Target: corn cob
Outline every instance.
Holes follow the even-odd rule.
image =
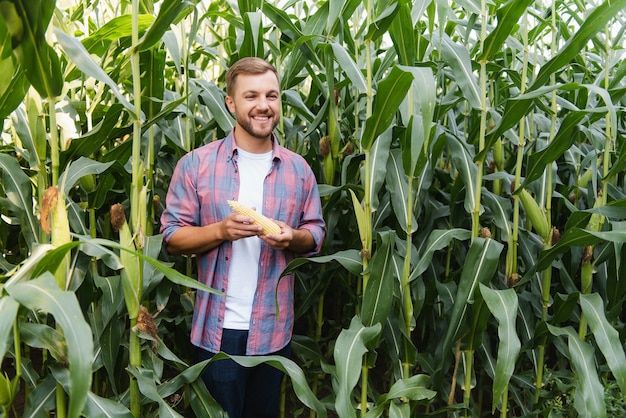
[[[545,211],[541,209],[535,199],[527,189],[520,189],[519,197],[523,205],[529,220],[537,232],[544,240],[545,243],[548,238],[550,231],[549,225],[546,216]]]
[[[227,203],[235,213],[242,215],[247,216],[255,220],[253,223],[262,227],[262,234],[280,234],[281,230],[279,226],[268,218],[249,207],[237,201],[229,200],[228,199]]]
[[[65,203],[65,194],[55,186],[51,186],[46,190],[42,199],[41,212],[41,224],[44,231],[51,234],[51,244],[56,247],[72,242],[67,209]],[[70,261],[69,254],[65,254],[54,273],[57,283],[61,289],[67,289],[69,285],[69,281],[71,277],[68,272]]]

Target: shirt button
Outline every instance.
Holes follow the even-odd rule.
[[[220,318],[218,318],[218,322],[221,322],[223,320]]]

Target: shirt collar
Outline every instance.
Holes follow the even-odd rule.
[[[229,134],[226,139],[227,154],[233,157],[237,154],[238,147],[234,135],[234,128]],[[271,135],[273,159],[282,160],[282,148],[279,144],[276,136],[273,132]]]

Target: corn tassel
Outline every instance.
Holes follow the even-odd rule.
[[[274,222],[268,218],[249,207],[237,201],[229,200],[228,199],[227,203],[235,213],[252,218],[254,221],[253,223],[262,227],[262,233],[266,235],[269,234],[275,234],[277,235],[281,233],[280,227]]]

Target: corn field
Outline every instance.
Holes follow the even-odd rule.
[[[276,131],[283,145],[303,155],[316,173],[329,233],[319,256],[294,260],[285,271],[296,273],[296,322],[292,360],[269,356],[232,359],[247,367],[266,361],[286,372],[281,411],[282,417],[616,417],[626,415],[626,79],[626,0],[330,0],[326,1],[92,0],[0,0],[0,397],[0,417],[224,417],[199,377],[207,362],[195,364],[188,336],[196,291],[215,291],[196,281],[195,257],[167,255],[158,231],[170,177],[181,155],[227,134],[235,123],[224,102],[224,71],[241,56],[261,56],[276,66],[281,77],[283,118]]]

